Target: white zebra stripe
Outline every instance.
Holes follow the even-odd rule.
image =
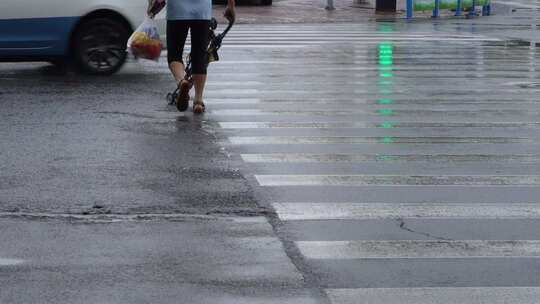
[[[347,121],[341,122],[277,122],[219,122],[220,127],[226,129],[281,129],[285,128],[294,129],[340,129],[363,128],[380,128],[386,126],[391,126],[395,128],[535,128],[540,127],[540,122],[464,122],[401,122],[386,124],[371,122],[351,122]],[[243,103],[243,99],[238,99],[238,103]],[[246,100],[245,103],[250,103],[252,100]]]
[[[0,266],[7,266],[18,265],[24,263],[24,261],[19,259],[12,259],[4,258],[0,258]]]
[[[377,219],[416,218],[445,219],[540,219],[540,203],[423,203],[367,203],[333,202],[315,203],[293,202],[279,202],[272,204],[280,219],[284,221],[303,220],[354,220]]]
[[[231,136],[229,139],[230,143],[236,145],[257,145],[262,144],[283,145],[302,144],[306,145],[313,144],[401,144],[533,144],[540,143],[540,139],[524,138],[498,137],[395,137],[391,136],[387,137],[371,137],[349,136],[257,136]]]
[[[326,292],[332,304],[356,304],[360,303],[387,304],[434,304],[432,303],[450,304],[538,304],[540,297],[540,287],[429,287],[425,288],[369,288],[347,289],[327,289]]]
[[[325,154],[303,153],[272,153],[270,154],[241,154],[242,159],[246,162],[251,163],[352,163],[375,162],[395,163],[400,162],[426,162],[430,161],[437,162],[443,161],[448,162],[498,162],[496,163],[507,162],[536,163],[540,162],[540,155],[532,154],[527,155],[509,154],[455,154],[451,155],[447,154],[408,154],[404,155],[374,154]]]
[[[355,241],[299,241],[295,243],[302,254],[308,259],[339,259],[343,260],[360,259],[444,259],[467,258],[540,258],[540,240],[534,240],[376,240],[357,240]]]
[[[537,3],[535,4],[534,5],[532,1],[530,4],[526,3],[519,2],[513,1],[504,1],[505,6],[506,5],[510,5],[515,6],[519,8],[526,8],[535,9],[540,8],[540,5]]]
[[[420,187],[431,186],[465,186],[469,187],[484,186],[536,186],[540,185],[540,175],[419,175],[415,176],[409,175],[254,175],[261,186],[348,186],[356,187],[367,186],[416,186]]]

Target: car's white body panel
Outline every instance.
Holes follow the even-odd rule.
[[[30,57],[35,56],[61,56],[66,55],[71,35],[82,17],[99,10],[111,10],[124,17],[134,30],[146,16],[147,0],[0,0],[0,58],[18,56]],[[156,17],[159,24],[161,35],[165,32],[164,12]]]

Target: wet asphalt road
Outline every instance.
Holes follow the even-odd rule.
[[[174,108],[167,105],[162,96],[172,85],[167,73],[148,73],[133,64],[120,74],[109,78],[94,78],[75,75],[57,75],[53,67],[41,64],[5,64],[1,72],[2,124],[1,133],[2,143],[1,186],[1,211],[82,213],[97,205],[113,213],[158,213],[162,212],[201,213],[235,211],[254,208],[254,200],[242,176],[220,147],[214,144],[214,137],[205,118],[198,118],[191,115],[179,115]]]
[[[254,25],[236,27],[222,53],[223,62],[212,65],[207,94],[209,112],[203,117],[177,113],[162,97],[172,87],[164,63],[133,63],[116,76],[104,79],[61,74],[44,64],[1,64],[0,77],[1,123],[0,204],[3,230],[0,254],[0,279],[7,288],[0,299],[18,304],[41,298],[50,303],[140,302],[169,303],[175,299],[183,303],[358,303],[358,298],[373,303],[535,303],[540,293],[540,255],[539,164],[538,49],[530,45],[538,35],[535,11],[525,10],[521,18],[405,22],[352,25]],[[18,298],[21,287],[29,290],[27,298]],[[53,289],[48,283],[52,281],[61,282]]]

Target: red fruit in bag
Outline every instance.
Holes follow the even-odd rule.
[[[159,58],[160,54],[160,50],[158,49],[156,45],[151,45],[149,48],[149,56],[150,58],[155,60],[155,59]]]
[[[130,38],[128,42],[128,49],[132,52],[134,56],[138,58],[142,58],[152,60],[159,60],[161,53],[161,40],[160,42],[157,26],[154,20],[147,18],[138,28],[133,34]]]

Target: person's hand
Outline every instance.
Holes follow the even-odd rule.
[[[152,19],[158,14],[159,14],[166,5],[166,1],[164,0],[148,0],[147,16]]]
[[[148,3],[147,12],[147,16],[152,19],[155,17],[155,16],[152,11],[153,5],[154,5],[154,1],[153,0],[149,0]]]
[[[154,19],[155,15],[149,11],[147,11],[147,17],[151,19]]]
[[[227,6],[226,10],[225,11],[224,16],[230,23],[234,23],[236,18],[236,14],[234,6]]]

